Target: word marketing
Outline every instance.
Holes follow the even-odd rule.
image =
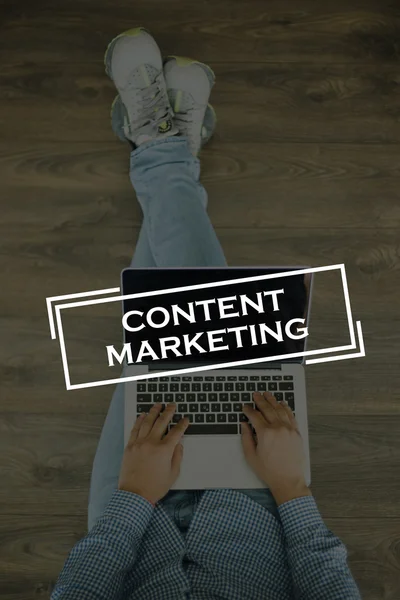
[[[284,342],[284,335],[293,340],[302,339],[308,335],[308,327],[298,327],[305,324],[305,318],[292,318],[282,325],[282,320],[275,320],[273,327],[264,323],[247,323],[251,314],[275,313],[279,311],[279,297],[284,293],[284,289],[258,292],[255,299],[251,299],[246,294],[188,302],[185,307],[174,304],[167,308],[160,306],[153,306],[148,311],[132,310],[125,313],[122,319],[122,325],[127,332],[134,333],[143,332],[148,339],[141,339],[135,348],[133,343],[125,343],[119,353],[113,345],[106,346],[109,367],[114,365],[116,360],[120,365],[125,359],[128,365],[192,355],[193,352],[203,355],[209,353],[266,344],[272,339],[278,342]],[[198,330],[193,333],[179,333],[179,328],[189,324],[195,325]],[[158,334],[165,327],[170,334],[172,327],[174,334],[163,337]],[[235,326],[229,326],[229,319],[235,320]],[[214,323],[219,325],[216,329],[212,328]],[[220,327],[226,321],[227,327]],[[267,300],[271,307],[266,306]]]

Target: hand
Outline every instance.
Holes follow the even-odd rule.
[[[242,409],[257,433],[257,444],[254,438],[248,423],[242,423],[242,443],[245,456],[249,464],[257,475],[270,489],[278,505],[298,497],[311,495],[304,478],[304,453],[302,441],[293,413],[287,404],[279,404],[271,393],[265,392],[264,394],[254,393],[254,400],[258,410],[253,409],[250,405],[245,405]]]
[[[188,418],[183,419],[171,429],[167,435],[163,437],[175,411],[175,404],[170,404],[161,412],[162,404],[155,404],[148,414],[143,413],[138,418],[132,430],[130,438],[124,452],[119,481],[119,489],[138,494],[154,504],[166,494],[178,477],[183,454],[183,447],[180,441],[189,424]]]

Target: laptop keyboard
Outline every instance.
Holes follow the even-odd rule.
[[[240,433],[240,422],[248,420],[242,411],[243,404],[249,404],[254,407],[252,394],[256,391],[269,391],[274,395],[277,401],[287,401],[291,409],[295,413],[294,377],[290,375],[267,375],[263,374],[235,375],[210,375],[166,376],[137,382],[137,415],[149,411],[154,403],[168,404],[175,401],[177,407],[172,420],[172,424],[179,422],[182,417],[188,417],[190,424],[184,435],[209,434],[235,434]]]

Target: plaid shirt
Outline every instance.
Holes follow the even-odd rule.
[[[325,527],[312,496],[289,501],[279,507],[279,520],[275,519],[267,510],[243,494],[232,490],[213,490],[204,492],[185,538],[160,504],[154,507],[142,497],[123,491],[115,492],[105,512],[87,536],[73,548],[60,575],[52,596],[52,600],[248,600],[360,600],[358,589],[347,566],[345,546]]]

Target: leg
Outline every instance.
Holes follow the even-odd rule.
[[[118,480],[124,447],[124,384],[120,383],[116,386],[98,445],[93,465],[91,479],[88,510],[88,528],[92,528],[98,517],[102,514],[118,484]],[[156,267],[148,241],[146,230],[142,227],[138,237],[136,249],[131,263],[132,267]]]
[[[93,463],[89,495],[88,512],[88,529],[90,530],[104,511],[118,485],[118,480],[124,447],[124,383],[118,383],[115,389],[97,448],[96,454]]]
[[[119,36],[109,45],[105,59],[107,73],[115,83],[119,94],[113,104],[112,115],[113,129],[122,140],[128,140],[137,148],[131,155],[131,178],[144,214],[144,221],[132,263],[133,267],[212,266],[226,265],[226,261],[206,212],[207,195],[199,180],[199,161],[194,156],[210,137],[215,126],[215,114],[207,104],[214,77],[210,68],[194,61],[169,60],[164,73],[162,57],[156,43],[146,31],[137,28]],[[116,388],[102,432],[93,466],[89,503],[89,529],[102,513],[117,485],[124,446],[123,432],[124,412],[124,385],[119,383]],[[182,492],[170,492],[166,504],[174,513]],[[180,503],[186,516],[188,503]],[[174,113],[171,107],[168,94],[174,103]],[[184,137],[175,137],[179,130]]]
[[[162,141],[155,141],[140,147],[131,154],[131,179],[144,215],[144,227],[147,233],[150,250],[157,267],[214,266],[226,266],[226,260],[219,242],[205,209],[205,191],[199,180],[200,165],[198,159],[191,155],[186,138],[180,137],[169,137]]]
[[[139,233],[135,251],[130,265],[130,266],[134,268],[147,267],[155,267],[157,266],[152,253],[148,239],[147,233],[143,224]]]
[[[131,177],[144,213],[144,225],[139,235],[138,243],[132,263],[134,267],[173,266],[225,266],[226,261],[206,212],[204,203],[205,191],[198,180],[199,170],[198,160],[191,156],[184,138],[176,138],[178,143],[157,142],[133,152]],[[102,432],[93,465],[89,499],[88,520],[89,530],[104,510],[117,486],[124,445],[124,384],[117,384]],[[177,491],[168,493],[165,499],[165,508],[183,530],[187,528],[188,512],[198,499],[198,493]],[[156,146],[161,146],[160,153]]]
[[[226,266],[226,260],[206,212],[207,194],[199,182],[199,161],[195,158],[201,146],[210,138],[215,125],[215,114],[206,103],[215,78],[210,68],[194,61],[172,59],[165,64],[166,83],[162,75],[162,60],[159,50],[151,36],[141,30],[132,30],[116,38],[110,45],[106,57],[107,72],[113,80],[120,95],[113,104],[113,127],[121,139],[129,140],[139,147],[131,155],[131,178],[144,214],[144,223],[139,235],[137,247],[131,264],[135,267]],[[89,498],[89,529],[102,513],[117,486],[124,445],[124,384],[117,384],[103,429],[94,461]],[[186,528],[201,493],[175,491],[169,493],[164,500],[164,506],[182,530]],[[140,81],[143,72],[135,61],[144,57],[141,63],[146,63],[147,77]],[[177,122],[184,137],[174,137]],[[167,93],[174,105],[174,116],[168,100]],[[133,76],[140,85],[135,89]]]

